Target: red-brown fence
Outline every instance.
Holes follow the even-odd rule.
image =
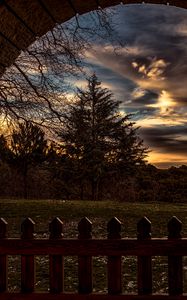
[[[183,274],[182,257],[187,255],[187,239],[181,237],[181,223],[175,216],[168,222],[168,238],[151,239],[151,222],[145,217],[138,222],[137,229],[138,232],[137,239],[121,239],[121,222],[116,218],[112,218],[107,225],[108,239],[92,239],[92,224],[87,218],[83,218],[78,225],[79,234],[78,239],[63,239],[63,222],[57,217],[51,222],[49,227],[50,235],[49,239],[34,239],[34,223],[29,217],[21,224],[21,238],[17,239],[7,238],[7,223],[4,219],[0,219],[0,300],[16,300],[20,299],[29,300],[95,300],[99,299],[108,300],[163,299],[187,299],[187,295],[183,295]],[[152,256],[168,256],[168,295],[152,295]],[[137,283],[138,291],[137,295],[130,295],[122,294],[122,256],[130,256],[137,256]],[[96,294],[92,292],[92,256],[107,256],[108,293]],[[49,255],[49,282],[50,280],[49,292],[40,293],[34,292],[35,284],[35,255]],[[17,293],[11,293],[7,291],[7,255],[21,255],[21,291]],[[78,291],[75,293],[66,293],[64,290],[64,256],[78,256]]]

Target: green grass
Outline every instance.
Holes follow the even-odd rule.
[[[183,223],[183,237],[187,236],[187,204],[147,203],[132,203],[76,201],[42,200],[29,200],[25,201],[21,200],[0,200],[0,217],[5,218],[8,223],[8,237],[18,237],[20,234],[20,226],[25,217],[31,217],[36,223],[35,228],[36,236],[41,237],[48,237],[48,232],[49,222],[56,216],[60,217],[64,223],[64,237],[72,237],[76,238],[78,233],[77,226],[82,217],[86,216],[92,221],[93,227],[93,237],[107,237],[107,222],[114,216],[118,217],[122,223],[122,237],[136,237],[136,224],[143,216],[147,216],[152,222],[152,237],[159,237],[167,236],[167,223],[173,215],[177,216]],[[154,282],[154,291],[163,292],[167,290],[167,259],[164,257],[153,258]],[[123,283],[124,291],[130,293],[136,291],[136,258],[132,257],[123,257]],[[102,291],[106,291],[106,257],[99,257],[93,259],[94,271],[94,290],[98,292]],[[36,258],[36,267],[37,271],[36,280],[36,288],[39,290],[47,289],[49,280],[48,267],[48,257],[37,257]],[[65,284],[66,290],[71,291],[76,290],[77,286],[77,259],[72,257],[67,257],[65,261]],[[16,272],[20,269],[20,257],[9,257],[9,290],[17,290],[20,285],[20,272]],[[184,277],[186,278],[187,272],[184,270]],[[186,257],[183,261],[186,262]]]
[[[6,219],[9,225],[9,236],[17,236],[20,231],[20,224],[28,215],[36,222],[35,229],[38,234],[46,234],[48,231],[48,223],[56,216],[60,217],[64,222],[64,234],[68,237],[75,237],[77,233],[77,224],[81,219],[82,217],[86,216],[93,222],[93,235],[99,237],[106,236],[106,226],[108,221],[114,216],[118,217],[122,223],[122,236],[136,236],[136,224],[143,216],[147,216],[152,221],[152,232],[153,236],[163,236],[167,235],[167,223],[172,216],[175,215],[183,222],[183,234],[187,236],[187,224],[186,220],[187,216],[187,204],[149,203],[121,203],[109,201],[108,202],[74,201],[46,200],[29,200],[25,201],[21,200],[0,200],[0,216]]]

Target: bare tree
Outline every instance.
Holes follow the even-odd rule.
[[[82,61],[86,51],[90,46],[93,41],[93,36],[97,35],[98,39],[107,38],[112,38],[112,33],[111,20],[112,10],[108,11],[100,9],[89,14],[89,17],[84,18],[76,15],[73,21],[72,20],[57,26],[39,39],[20,55],[12,66],[6,70],[5,74],[0,79],[0,107],[1,117],[3,117],[8,121],[16,119],[31,120],[35,123],[50,127],[58,126],[61,121],[61,116],[63,108],[69,88],[68,78],[78,76],[80,72],[84,72]]]

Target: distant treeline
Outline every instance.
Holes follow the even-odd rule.
[[[26,182],[19,167],[14,162],[12,165],[5,162],[0,162],[0,198],[14,198],[18,199],[22,198],[39,199],[73,199],[92,200],[92,192],[89,180],[84,180],[84,187],[81,186],[79,180],[74,180],[71,171],[65,170],[65,175],[63,172],[63,164],[53,165],[49,154],[48,160],[29,166]],[[158,169],[151,165],[146,165],[137,170],[137,173],[132,176],[109,176],[111,175],[103,177],[101,181],[97,200],[109,200],[129,202],[153,202],[161,201],[166,202],[187,202],[187,166],[176,167],[172,167],[168,169]]]
[[[59,117],[62,121],[55,133],[56,137],[53,142],[48,140],[45,133],[41,127],[29,121],[20,121],[8,137],[0,135],[0,197],[15,198],[35,198],[97,200],[132,201],[185,201],[187,186],[187,167],[173,168],[166,170],[159,170],[151,165],[147,165],[145,160],[149,152],[138,135],[138,129],[132,121],[130,115],[125,115],[121,107],[121,102],[115,100],[110,91],[102,87],[95,74],[88,79],[88,85],[86,90],[78,89],[75,98],[64,105],[64,113]]]
[[[152,165],[146,165],[141,171],[141,172],[135,179],[135,185],[134,189],[136,192],[136,197],[137,201],[158,201],[178,203],[183,202],[187,202],[187,166],[183,165],[179,167],[175,167],[173,166],[167,169],[159,169]]]

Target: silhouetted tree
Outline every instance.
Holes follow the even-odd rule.
[[[1,79],[0,92],[0,99],[1,115],[10,122],[11,119],[34,120],[36,123],[51,127],[59,126],[59,121],[61,121],[61,116],[64,99],[66,98],[68,78],[76,76],[82,71],[83,65],[83,58],[93,43],[93,36],[105,39],[113,40],[111,15],[113,11],[98,9],[89,13],[86,17],[77,15],[69,21],[62,24],[58,24],[51,30],[41,37],[37,38],[35,42],[21,52],[19,56],[13,64],[7,68]]]
[[[18,128],[13,130],[13,131],[10,143],[10,147],[12,154],[9,160],[9,164],[13,166],[19,171],[23,178],[23,188],[24,198],[28,198],[28,172],[30,167],[37,165],[43,162],[46,158],[47,147],[47,143],[45,139],[45,133],[37,126],[28,121],[29,122],[22,122],[18,124]]]
[[[0,162],[6,162],[6,163],[10,160],[12,155],[8,145],[7,140],[3,134],[1,134],[0,137]]]
[[[92,196],[92,200],[97,200],[100,180],[104,174],[109,174],[111,171],[116,172],[120,167],[124,168],[139,164],[143,162],[146,155],[146,149],[143,145],[143,142],[137,137],[137,128],[134,128],[134,122],[129,121],[130,116],[121,114],[119,111],[120,102],[113,98],[113,94],[107,89],[101,87],[101,82],[99,82],[97,77],[94,73],[88,80],[88,85],[86,90],[78,89],[75,101],[69,103],[64,114],[64,125],[63,129],[59,134],[64,144],[64,149],[66,154],[74,163],[74,173],[76,178],[79,177],[82,187],[85,180],[89,180],[91,184]]]

